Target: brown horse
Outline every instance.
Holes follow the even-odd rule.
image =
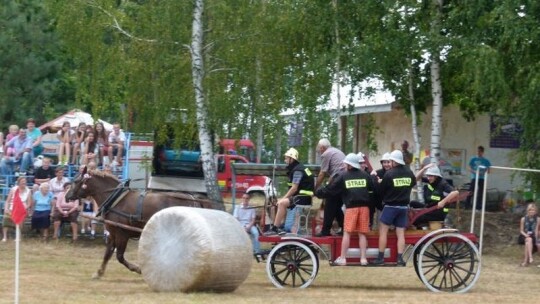
[[[103,261],[94,278],[99,278],[104,274],[106,266],[115,249],[117,260],[131,271],[141,273],[138,266],[127,261],[124,256],[129,238],[140,238],[142,229],[153,214],[165,208],[176,206],[186,206],[213,209],[211,201],[199,194],[193,194],[182,192],[142,192],[130,189],[122,184],[115,176],[96,170],[85,170],[75,178],[74,183],[66,195],[68,199],[82,198],[92,196],[99,206],[100,214],[105,221],[105,227],[109,233]]]

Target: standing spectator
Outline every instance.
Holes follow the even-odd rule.
[[[68,182],[63,185],[63,191],[58,194],[53,201],[54,201],[53,216],[52,215],[54,228],[53,239],[58,239],[60,225],[62,221],[70,223],[72,232],[72,242],[77,241],[78,237],[78,223],[77,223],[79,212],[79,200],[66,201],[65,196],[71,184]]]
[[[99,148],[97,143],[95,139],[95,135],[93,131],[88,131],[85,139],[81,145],[81,160],[80,164],[83,165],[87,165],[90,161],[94,162],[98,162],[99,160]]]
[[[314,188],[314,177],[310,170],[304,167],[298,160],[299,154],[297,150],[291,147],[284,155],[287,166],[287,172],[289,189],[285,195],[277,201],[277,207],[278,209],[273,223],[265,234],[266,235],[285,234],[286,232],[280,228],[286,216],[286,208],[292,209],[297,205],[311,205]]]
[[[520,234],[518,240],[520,244],[524,245],[524,259],[521,265],[522,267],[527,266],[533,262],[533,252],[535,252],[537,248],[535,246],[538,239],[538,233],[540,222],[540,218],[538,217],[537,206],[533,203],[527,204],[526,212],[525,216],[521,218],[520,223]]]
[[[37,168],[34,173],[34,186],[33,190],[37,192],[39,185],[46,182],[48,183],[51,179],[55,177],[55,170],[50,166],[51,162],[51,158],[43,158],[41,167]]]
[[[32,117],[27,120],[27,133],[28,137],[32,139],[32,150],[33,154],[32,157],[36,157],[42,153],[44,148],[42,142],[42,131],[35,127],[35,121]]]
[[[96,162],[100,165],[104,165],[105,163],[104,164],[105,159],[108,160],[105,162],[109,163],[112,162],[113,157],[112,153],[112,149],[110,152],[109,149],[108,133],[106,130],[103,123],[99,122],[98,121],[95,125],[94,129],[95,129],[96,140],[98,144],[99,150],[99,162]],[[109,158],[105,158],[106,155]]]
[[[11,218],[11,214],[13,210],[13,204],[14,196],[18,194],[26,210],[30,210],[32,207],[32,199],[31,190],[27,186],[27,182],[26,178],[21,176],[17,180],[15,186],[11,188],[6,200],[4,207],[4,215],[2,224],[3,228],[3,237],[2,242],[6,242],[8,237],[8,233],[10,228],[15,228],[15,225]]]
[[[469,170],[471,174],[471,180],[469,189],[470,193],[467,199],[467,207],[471,208],[473,203],[473,199],[475,188],[476,179],[478,178],[478,188],[476,197],[477,201],[476,209],[481,211],[482,207],[482,203],[484,188],[484,182],[485,172],[489,173],[491,164],[489,160],[484,157],[484,146],[478,146],[477,151],[477,155],[470,160],[469,165]],[[477,169],[479,169],[479,173],[477,177],[476,175]],[[485,168],[480,168],[481,165]]]
[[[386,247],[388,230],[391,225],[395,226],[397,241],[397,266],[406,266],[402,256],[405,246],[405,238],[404,233],[408,223],[407,213],[409,206],[411,191],[415,184],[416,178],[410,169],[405,163],[403,159],[403,153],[399,150],[395,150],[390,153],[390,159],[392,163],[392,167],[384,176],[379,186],[379,190],[382,195],[384,207],[380,218],[379,229],[379,250],[378,257],[373,263],[377,265],[384,264],[384,254]]]
[[[32,217],[32,229],[40,230],[43,240],[46,241],[48,240],[49,230],[51,224],[50,220],[53,195],[49,188],[49,184],[46,182],[44,182],[39,185],[39,191],[34,192],[33,196],[34,206],[34,211]]]
[[[12,147],[6,147],[5,144],[15,137],[18,136],[19,131],[19,127],[16,125],[10,125],[8,131],[9,131],[5,138],[4,145],[3,147],[5,156],[14,156],[15,154],[15,149]]]
[[[403,155],[403,159],[405,163],[406,166],[410,166],[410,165],[412,162],[413,158],[413,154],[408,150],[409,146],[409,144],[407,140],[404,140],[401,145],[401,151]]]
[[[250,237],[252,242],[253,248],[253,253],[257,255],[260,251],[260,244],[258,239],[259,235],[259,231],[256,225],[256,213],[254,208],[250,207],[250,195],[246,192],[242,197],[242,204],[236,206],[233,215],[240,223]]]
[[[82,122],[80,122],[73,138],[73,144],[72,142],[73,150],[71,164],[77,164],[77,163],[81,149],[81,145],[83,142],[86,136],[86,123]]]
[[[126,139],[125,133],[121,129],[119,123],[113,123],[113,131],[109,135],[108,141],[110,146],[109,147],[109,155],[111,154],[117,158],[111,164],[113,167],[118,166],[122,166],[122,161],[124,146]]]
[[[67,165],[70,160],[71,148],[71,144],[73,141],[75,135],[75,131],[71,129],[70,122],[66,121],[62,123],[62,127],[57,133],[57,137],[60,142],[58,153],[58,165]]]
[[[327,138],[323,138],[318,143],[317,150],[320,154],[321,160],[321,166],[319,174],[316,181],[315,190],[322,186],[324,179],[328,177],[328,183],[330,183],[335,174],[343,170],[342,165],[345,155],[342,151],[332,146]],[[343,214],[341,197],[338,195],[336,196],[328,196],[325,200],[324,220],[322,229],[320,233],[316,234],[317,237],[329,236],[333,224],[334,218],[338,223],[338,224],[341,229],[338,233],[342,233],[344,216]]]
[[[344,226],[344,234],[341,246],[341,254],[334,263],[335,265],[346,266],[346,257],[350,242],[351,233],[357,233],[359,238],[360,260],[363,266],[368,264],[366,255],[367,245],[366,234],[370,231],[369,224],[370,206],[372,205],[373,199],[372,195],[374,190],[373,180],[367,172],[361,168],[360,163],[364,159],[353,153],[349,153],[342,162],[346,165],[346,169],[342,174],[338,174],[327,187],[321,187],[316,190],[315,195],[319,197],[325,197],[329,195],[339,195],[346,207]]]
[[[12,175],[14,171],[15,163],[20,165],[19,171],[25,176],[31,164],[32,160],[32,139],[29,138],[25,129],[20,129],[19,134],[6,143],[6,148],[13,148],[14,153],[13,156],[7,156],[3,158],[0,163],[0,173],[5,176],[8,175]]]
[[[53,178],[49,181],[50,190],[55,198],[59,193],[63,192],[65,183],[69,183],[71,181],[66,177],[64,175],[64,167],[60,166],[55,169],[55,177]]]

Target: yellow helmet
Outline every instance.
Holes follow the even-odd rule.
[[[284,155],[284,156],[293,158],[294,159],[298,161],[298,158],[299,154],[297,150],[293,148],[290,148]]]

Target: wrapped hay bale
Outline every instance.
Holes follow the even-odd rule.
[[[154,291],[178,291],[187,292],[202,291],[229,292],[234,291],[247,277],[252,267],[252,246],[248,235],[235,218],[226,212],[214,210],[185,207],[173,207],[164,209],[153,215],[144,228],[139,243],[138,253],[143,278]]]

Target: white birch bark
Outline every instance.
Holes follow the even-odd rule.
[[[211,137],[208,127],[208,112],[203,88],[204,72],[204,64],[202,47],[204,39],[203,35],[204,31],[202,18],[204,9],[204,0],[194,0],[194,6],[192,32],[192,38],[190,50],[192,61],[192,71],[193,83],[195,95],[197,123],[201,152],[201,158],[208,198],[212,200],[215,209],[224,210],[224,206],[217,182],[216,168],[215,163]]]
[[[416,110],[415,105],[415,99],[413,87],[413,77],[412,73],[413,69],[412,70],[412,64],[409,70],[409,78],[408,91],[410,102],[410,107],[412,124],[412,128],[414,144],[415,149],[414,158],[414,167],[417,173],[420,169],[420,152],[421,148],[420,143],[420,136],[418,130],[418,126]],[[423,189],[423,183],[421,180],[417,182],[417,200],[423,203],[424,202]]]
[[[430,149],[430,153],[431,163],[434,163],[438,165],[440,157],[441,147],[440,147],[442,111],[442,87],[440,79],[440,64],[439,53],[432,54],[431,69],[431,81],[433,104],[432,113],[431,144]]]

